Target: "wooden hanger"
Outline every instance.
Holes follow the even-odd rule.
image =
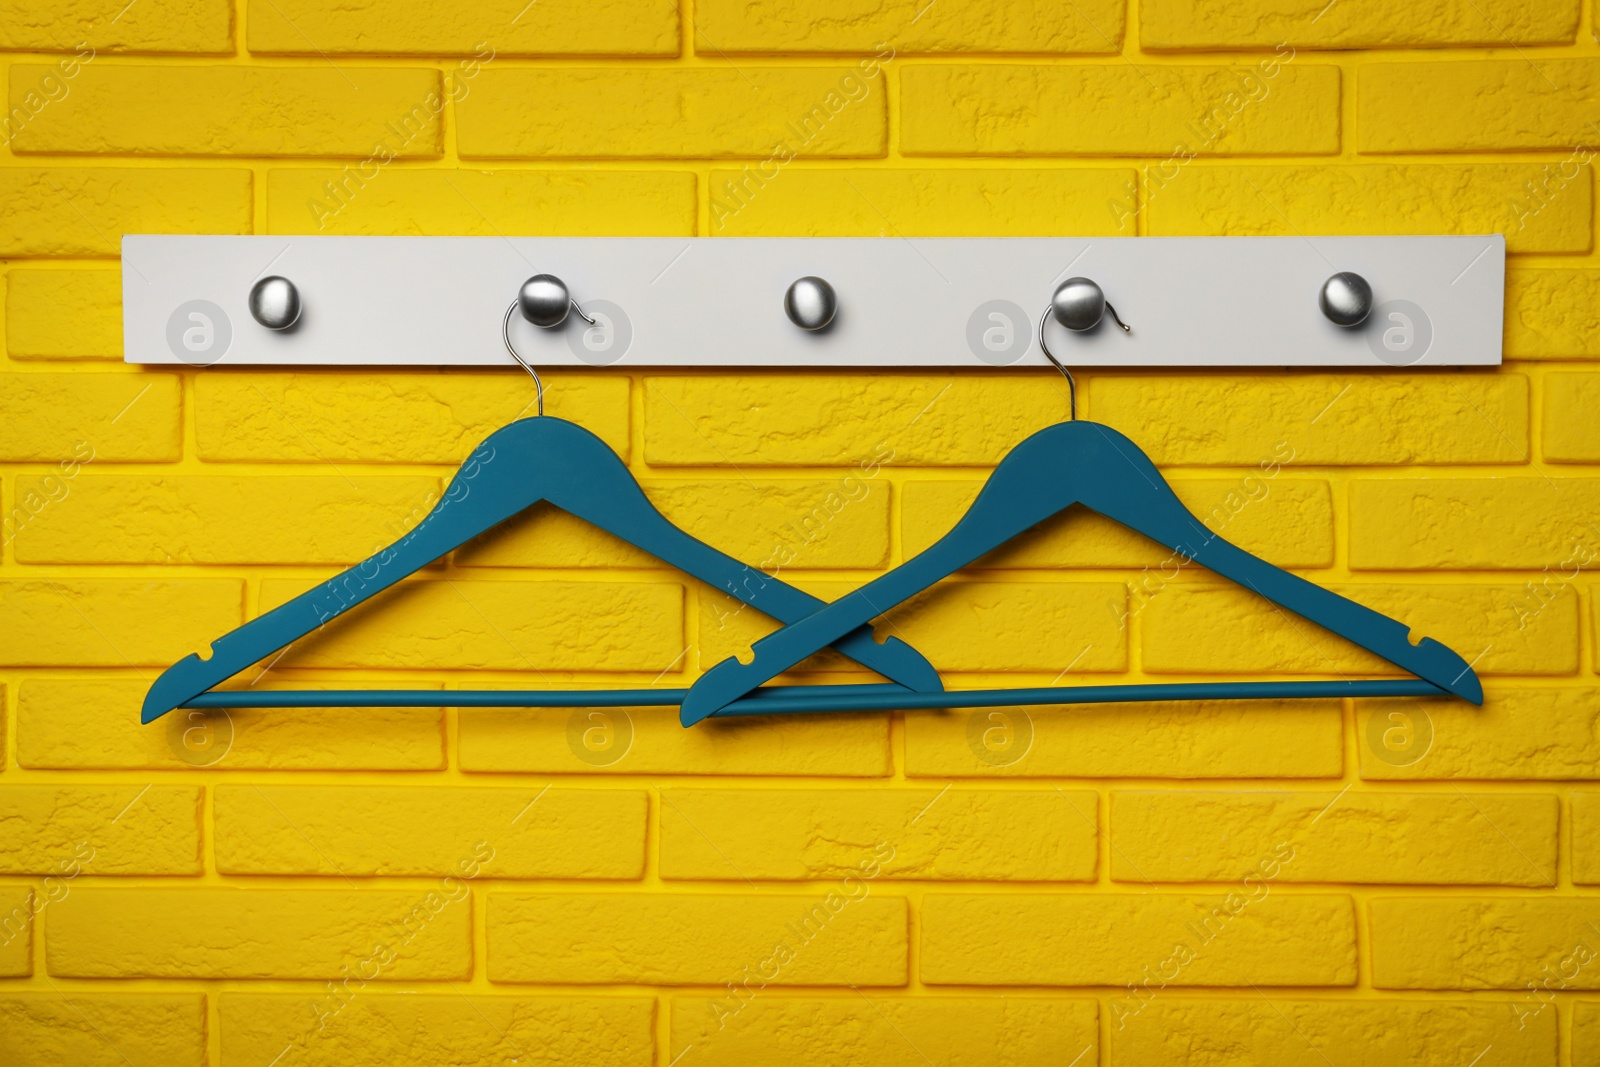
[[[1424,680],[1140,684],[1136,686],[1052,687],[1013,691],[949,692],[931,701],[894,703],[894,697],[872,698],[874,706],[935,707],[1121,700],[1273,698],[1291,696],[1452,694],[1481,705],[1482,688],[1470,665],[1449,648],[1428,637],[1413,645],[1406,625],[1276,567],[1224,540],[1182,504],[1150,459],[1129,438],[1103,424],[1074,420],[1043,429],[1022,442],[1001,461],[968,511],[944,537],[918,555],[861,588],[754,643],[751,663],[726,658],[701,677],[683,698],[680,716],[685,727],[714,714],[761,713],[762,704],[734,705],[761,691],[757,688],[845,634],[849,634],[1041,522],[1078,503],[1099,512],[1404,669]]]
[[[410,532],[363,562],[217,639],[208,659],[191,654],[163,672],[150,687],[141,712],[145,724],[179,707],[307,706],[376,706],[473,702],[471,692],[411,691],[351,691],[227,693],[206,694],[212,687],[269,656],[505,520],[544,500],[585,520],[782,622],[800,620],[826,603],[714,549],[675,526],[652,505],[619,456],[594,434],[571,422],[541,415],[513,422],[487,438],[457,472],[444,496]],[[865,625],[831,643],[850,658],[896,683],[889,689],[941,691],[940,676],[922,655],[897,637],[878,644]],[[550,705],[564,694],[479,692],[497,706]],[[571,707],[602,700],[604,694],[578,691],[565,694]]]

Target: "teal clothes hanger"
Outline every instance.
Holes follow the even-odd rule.
[[[1022,442],[1001,461],[968,511],[944,537],[909,561],[824,608],[755,642],[751,663],[725,659],[696,681],[681,703],[681,721],[687,726],[721,712],[847,632],[852,632],[1048,518],[1078,503],[1117,521],[1416,675],[1423,682],[1374,680],[1352,692],[1349,683],[1207,683],[1213,699],[1324,695],[1357,692],[1367,695],[1452,694],[1480,705],[1482,688],[1470,666],[1452,650],[1428,637],[1413,646],[1406,625],[1263,561],[1212,532],[1180,502],[1150,459],[1127,437],[1105,425],[1075,420],[1045,428]],[[1084,687],[1051,687],[1016,692],[1011,703],[1080,702],[1069,695]],[[1179,692],[1194,687],[1184,682],[1174,687],[1157,684],[1135,686],[1143,699],[1191,699]],[[1101,686],[1096,700],[1109,700],[1120,687]],[[957,691],[944,694],[955,702],[967,694]]]
[[[455,475],[442,499],[409,533],[368,559],[216,640],[208,660],[191,654],[163,672],[150,687],[143,705],[141,721],[148,723],[178,707],[368,706],[410,703],[421,697],[472,705],[472,692],[410,691],[362,691],[213,693],[206,691],[534,504],[544,500],[611,533],[780,621],[795,622],[826,603],[712,548],[672,524],[650,502],[619,456],[594,434],[573,423],[543,414],[509,424],[487,438]],[[867,626],[831,642],[844,654],[895,683],[884,688],[902,693],[943,690],[938,673],[918,651],[895,637],[880,645]],[[603,700],[605,694],[580,691],[561,694],[478,693],[502,706],[537,705],[565,697],[571,706]],[[634,698],[656,695],[642,690]]]

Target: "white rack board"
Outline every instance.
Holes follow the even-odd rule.
[[[537,366],[702,367],[972,367],[1044,364],[1034,331],[1057,283],[1079,274],[1096,281],[1133,333],[1125,335],[1108,320],[1092,333],[1072,335],[1052,321],[1046,331],[1051,348],[1068,366],[1174,367],[1405,366],[1494,365],[1501,361],[1505,245],[1503,236],[1095,238],[698,238],[390,237],[128,235],[122,251],[125,358],[130,363],[214,365],[511,366],[500,336],[502,315],[528,275],[554,273],[601,326],[592,329],[573,316],[557,330],[541,331],[514,314],[511,335],[524,357]],[[1360,273],[1374,288],[1375,312],[1364,326],[1344,330],[1325,320],[1316,303],[1322,283],[1337,270]],[[279,333],[260,326],[246,309],[250,286],[268,274],[285,276],[298,287],[305,309],[297,326]],[[832,326],[813,333],[796,328],[782,310],[787,286],[805,274],[825,278],[838,294],[839,312]]]

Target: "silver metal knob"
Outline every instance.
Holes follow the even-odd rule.
[[[268,276],[255,283],[248,296],[248,307],[253,318],[264,327],[274,330],[285,330],[297,323],[302,311],[302,303],[296,286],[286,278],[279,276]]]
[[[787,315],[794,324],[806,330],[818,330],[827,326],[834,318],[837,310],[837,297],[833,288],[826,280],[813,276],[806,276],[795,281],[787,290],[784,300],[784,308]]]
[[[1347,328],[1358,326],[1366,320],[1373,308],[1373,292],[1369,283],[1360,275],[1350,272],[1340,272],[1328,278],[1322,287],[1319,297],[1319,306],[1325,317],[1338,326]]]
[[[528,278],[520,287],[517,303],[522,316],[535,325],[542,328],[552,328],[564,322],[573,304],[568,288],[559,277],[549,274],[540,274]]]
[[[1099,325],[1108,309],[1119,327],[1126,332],[1131,332],[1130,328],[1121,321],[1115,310],[1108,302],[1100,286],[1089,278],[1073,277],[1062,282],[1054,291],[1051,302],[1051,313],[1061,325],[1075,332],[1089,331]]]

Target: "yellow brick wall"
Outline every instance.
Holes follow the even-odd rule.
[[[0,0],[7,114],[0,126],[0,692],[0,1063],[243,1067],[550,1063],[605,1067],[775,1065],[1600,1065],[1600,599],[1600,273],[1590,159],[1600,139],[1600,50],[1589,0],[1004,0],[595,0],[351,0]],[[143,690],[163,666],[391,540],[418,519],[471,446],[532,401],[521,371],[167,370],[121,365],[118,239],[128,232],[304,234],[1009,235],[1505,233],[1507,363],[1496,371],[1082,373],[1082,411],[1140,441],[1214,530],[1453,645],[1484,675],[1486,706],[1402,699],[1017,709],[677,725],[673,711],[454,710],[450,688],[681,685],[770,629],[769,621],[570,518],[522,517],[243,680],[250,685],[438,687],[438,709],[298,710],[136,721]],[[1008,447],[1066,414],[1064,382],[1041,370],[859,374],[631,372],[552,373],[549,409],[602,435],[685,528],[826,598],[864,582],[937,538]],[[957,686],[1382,672],[1371,657],[1272,612],[1104,520],[1069,516],[888,616]],[[794,676],[824,682],[863,676],[824,653]]]

